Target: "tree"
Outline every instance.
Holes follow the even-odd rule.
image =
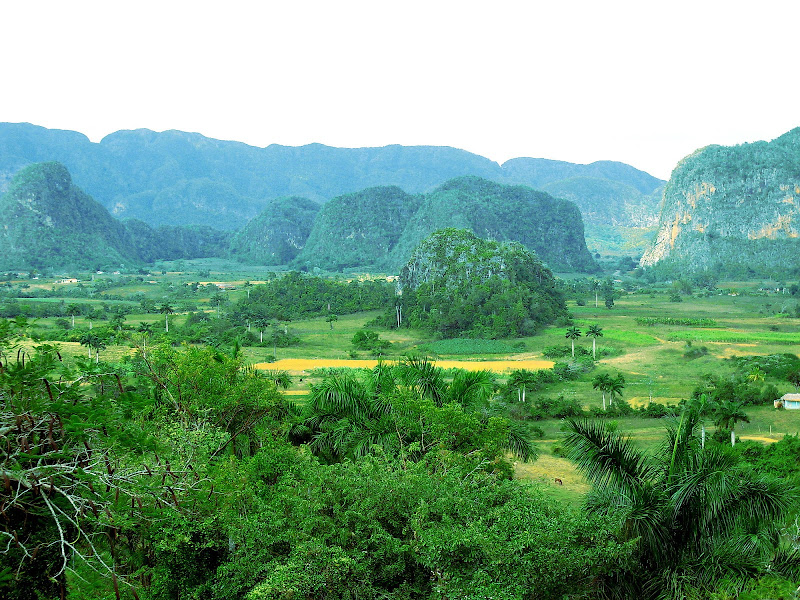
[[[790,383],[794,385],[796,389],[800,389],[800,370],[793,370],[787,375],[787,379]]]
[[[573,327],[568,328],[565,335],[566,338],[570,339],[572,347],[572,356],[574,359],[575,353],[575,340],[582,335],[580,329],[575,326],[571,326]]]
[[[174,313],[174,309],[170,304],[165,302],[160,306],[159,311],[160,313],[165,315],[165,332],[169,332],[168,325],[168,318],[170,314]]]
[[[730,432],[731,447],[735,445],[735,426],[737,422],[750,422],[749,418],[743,408],[744,403],[729,399],[725,399],[715,404],[713,411],[714,422],[717,427],[720,434]]]
[[[607,278],[603,283],[601,288],[605,303],[605,306],[610,309],[614,307],[614,282],[611,278]]]
[[[591,325],[588,329],[586,333],[586,337],[592,337],[592,345],[593,359],[596,360],[596,337],[603,337],[602,328],[598,325]]]
[[[598,306],[598,298],[599,292],[601,285],[600,281],[594,278],[590,282],[590,287],[595,293],[595,308],[599,307]]]
[[[764,382],[766,374],[759,366],[754,366],[750,371],[747,376],[747,380],[754,383],[757,382]]]
[[[66,315],[71,316],[72,322],[72,327],[74,330],[75,324],[75,316],[81,314],[81,310],[79,305],[72,303],[67,306],[66,311]]]
[[[609,378],[608,383],[606,390],[609,394],[609,405],[613,405],[613,401],[617,396],[621,397],[625,386],[625,381],[624,376],[619,372],[616,377]]]
[[[338,316],[335,314],[330,314],[326,317],[325,321],[329,323],[331,331],[333,328],[333,323],[338,320]]]
[[[536,372],[525,369],[518,369],[511,373],[507,381],[507,386],[510,388],[516,388],[518,401],[525,403],[526,399],[526,391],[535,389],[538,382]]]
[[[593,380],[592,384],[594,389],[598,389],[602,392],[603,404],[603,410],[606,411],[606,397],[605,395],[608,390],[611,379],[610,375],[606,373],[602,373],[596,375]]]
[[[679,421],[669,426],[664,444],[657,454],[650,456],[635,447],[629,440],[601,423],[570,420],[564,444],[568,456],[594,487],[585,504],[590,513],[616,516],[621,521],[620,536],[633,550],[632,559],[611,575],[598,580],[599,596],[608,598],[675,599],[708,597],[722,586],[735,595],[749,578],[780,567],[781,558],[793,552],[782,547],[778,527],[781,520],[795,504],[798,491],[788,482],[746,469],[735,454],[721,446],[699,448],[693,433],[697,423],[696,412],[683,410]]]
[[[144,397],[125,391],[115,374],[95,369],[90,361],[83,365],[94,370],[73,370],[62,363],[55,347],[40,345],[34,352],[5,362],[0,372],[0,431],[14,433],[5,437],[0,462],[3,483],[0,487],[0,593],[6,598],[15,599],[67,597],[68,573],[72,573],[69,597],[94,597],[71,588],[86,583],[85,574],[105,576],[120,597],[119,588],[132,588],[137,583],[130,574],[139,567],[145,539],[151,537],[150,525],[170,519],[170,513],[187,510],[184,494],[205,484],[182,462],[162,462],[153,458],[153,440],[130,416],[149,412],[153,408]],[[103,380],[116,380],[116,385],[103,385]],[[7,346],[0,338],[0,350]]]

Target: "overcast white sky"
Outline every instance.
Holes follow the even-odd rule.
[[[95,141],[118,129],[183,130],[254,145],[323,143],[331,146],[449,145],[501,161],[525,155],[585,163],[597,160],[620,160],[666,180],[677,161],[700,146],[772,139],[800,124],[800,65],[797,32],[800,21],[800,2],[672,0],[668,2],[574,1],[332,1],[94,1],[3,1],[0,13],[0,120],[80,131]]]

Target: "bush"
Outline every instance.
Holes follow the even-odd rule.
[[[687,347],[687,350],[683,353],[684,358],[691,360],[704,356],[708,355],[708,349],[705,345],[700,347]]]

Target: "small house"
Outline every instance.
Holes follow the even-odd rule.
[[[775,408],[779,408],[782,407],[788,410],[796,409],[800,409],[800,393],[787,393],[779,399],[774,401]]]

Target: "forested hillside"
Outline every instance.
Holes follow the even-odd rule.
[[[294,264],[305,269],[319,268],[333,270],[356,267],[395,271],[406,262],[419,242],[434,231],[449,227],[472,230],[479,237],[501,241],[517,241],[535,252],[553,268],[570,271],[593,271],[596,267],[586,247],[581,216],[574,204],[522,186],[506,186],[475,177],[463,177],[449,181],[429,194],[411,195],[396,187],[373,188],[333,199],[320,211],[305,247]]]
[[[21,167],[34,162],[61,161],[71,172],[76,184],[120,218],[137,218],[153,225],[206,225],[221,229],[238,229],[266,208],[269,201],[279,197],[298,196],[320,202],[375,186],[397,186],[410,194],[429,192],[452,178],[471,175],[507,184],[520,184],[536,188],[579,177],[618,183],[622,188],[601,186],[590,195],[601,204],[617,203],[631,197],[633,188],[657,207],[661,181],[626,164],[604,161],[584,165],[534,158],[513,159],[501,165],[486,158],[450,147],[400,146],[346,149],[314,144],[300,147],[270,146],[261,149],[236,142],[214,140],[195,133],[172,131],[157,133],[148,130],[118,131],[95,144],[77,132],[50,130],[28,124],[0,123],[0,190]],[[560,189],[567,195],[582,196],[565,182]],[[586,213],[602,216],[601,208]]]
[[[770,142],[759,142],[731,147],[711,146],[698,150],[679,163],[666,187],[657,240],[641,260],[642,266],[658,270],[666,276],[679,272],[706,271],[738,277],[770,276],[781,277],[796,273],[800,253],[800,133],[799,127]]]
[[[8,191],[0,196],[0,270],[60,268],[83,268],[94,269],[117,268],[160,259],[174,259],[219,256],[226,252],[230,235],[207,227],[190,227],[164,226],[154,229],[144,222],[132,220],[123,224],[112,217],[106,209],[73,183],[69,172],[61,163],[49,162],[31,165],[22,169],[8,184]]]
[[[419,208],[422,197],[408,194],[396,186],[370,188],[363,191],[334,198],[323,206],[316,218],[306,244],[296,260],[298,266],[308,268],[317,267],[329,270],[336,270],[348,267],[387,267],[389,255],[396,245],[409,220]]]
[[[389,259],[390,266],[402,265],[420,241],[438,229],[450,227],[469,229],[478,237],[500,241],[515,241],[536,252],[542,260],[555,269],[573,271],[593,271],[596,267],[586,247],[581,215],[575,204],[523,186],[506,186],[475,177],[464,177],[449,181],[425,196],[420,208],[409,221]]]
[[[320,208],[319,204],[305,198],[289,197],[272,200],[259,215],[247,223],[233,238],[230,245],[230,257],[243,262],[266,265],[280,265],[290,263],[304,247]]]
[[[133,259],[136,253],[132,239],[121,223],[111,217],[106,209],[73,184],[69,172],[62,164],[51,162],[32,165],[19,172],[10,183],[8,192],[0,197],[0,269],[58,267],[80,264],[94,268],[117,266]]]

